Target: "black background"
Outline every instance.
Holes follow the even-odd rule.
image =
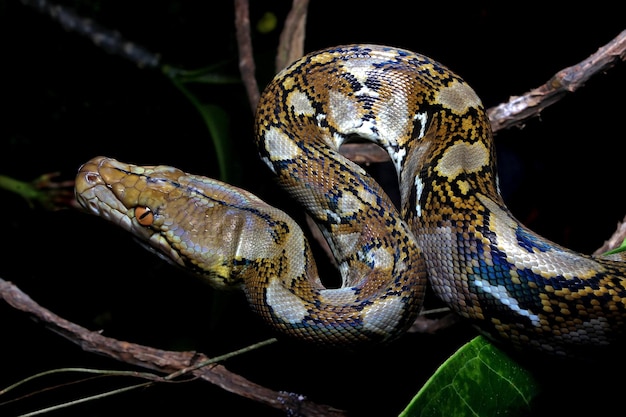
[[[137,164],[167,164],[210,177],[219,175],[210,138],[197,112],[164,75],[105,52],[89,41],[18,1],[1,0],[0,7],[2,38],[0,152],[0,174],[28,181],[46,172],[60,171],[62,179],[72,179],[81,164],[95,155],[106,155]],[[0,218],[4,220],[0,277],[13,282],[42,305],[65,318],[115,338],[166,349],[196,349],[212,357],[273,335],[254,318],[238,295],[222,296],[165,264],[133,242],[129,235],[94,217],[71,210],[52,212],[30,208],[21,198],[0,189]],[[365,42],[390,44],[424,53],[452,68],[473,86],[487,109],[544,83],[559,70],[583,60],[626,28],[619,8],[595,2],[580,8],[499,2],[429,3],[384,2],[380,3],[312,1],[307,22],[305,51],[346,43]],[[496,134],[502,192],[511,209],[520,220],[547,238],[583,252],[591,252],[608,238],[624,215],[622,168],[624,145],[624,64],[596,76],[581,89],[519,127]],[[229,368],[273,389],[302,393],[317,401],[348,410],[354,415],[397,415],[437,366],[474,333],[462,324],[436,335],[407,335],[399,343],[365,354],[326,352],[285,342],[228,362]],[[227,73],[238,75],[233,6],[228,2],[132,1],[68,1],[61,3],[160,55],[164,64],[191,70],[223,61]],[[88,353],[0,302],[0,388],[32,374],[57,367],[125,368],[123,364]],[[170,411],[183,415],[226,415],[251,411],[263,416],[283,414],[201,382],[156,387],[70,408],[50,415],[108,415],[113,412],[163,413]],[[237,153],[237,183],[289,211],[298,212],[274,187],[255,154],[252,142],[252,117],[242,85],[198,86],[194,90],[202,99],[222,107],[228,113],[233,146]],[[14,415],[99,390],[103,386],[87,383],[0,409],[0,415]],[[267,34],[253,33],[260,87],[271,77],[279,29]],[[280,26],[291,4],[287,0],[251,5],[252,27],[266,11],[276,14]],[[570,390],[587,393],[598,381],[565,382],[555,400]],[[595,409],[598,405],[592,397],[570,410]]]

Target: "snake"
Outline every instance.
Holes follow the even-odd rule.
[[[333,253],[341,279],[339,286],[326,285],[319,273],[306,233],[289,215],[242,188],[165,165],[135,165],[100,155],[81,165],[75,181],[76,199],[85,210],[127,229],[155,253],[219,288],[243,291],[251,309],[277,332],[320,345],[353,347],[390,342],[404,334],[422,310],[427,286],[451,309],[495,343],[560,356],[569,356],[616,344],[623,340],[626,315],[626,267],[622,255],[594,256],[573,251],[538,235],[515,218],[500,194],[494,140],[489,118],[478,95],[461,77],[433,59],[402,48],[373,44],[350,44],[310,52],[278,73],[265,89],[256,108],[253,136],[259,155],[278,185],[308,213],[318,226]],[[341,145],[356,141],[371,142],[385,149],[397,174],[400,202],[396,205],[364,168],[341,155]]]

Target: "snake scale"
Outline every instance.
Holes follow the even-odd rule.
[[[427,281],[450,309],[467,319],[492,340],[563,356],[622,340],[626,313],[626,265],[619,260],[579,254],[540,237],[517,221],[505,205],[499,191],[494,146],[490,123],[478,96],[466,82],[438,62],[410,51],[381,45],[346,45],[310,53],[280,72],[266,88],[259,102],[255,120],[255,138],[260,156],[280,184],[316,221],[334,253],[343,282],[339,288],[324,288],[303,231],[289,216],[241,188],[165,166],[137,166],[100,156],[82,165],[76,180],[76,197],[84,208],[127,229],[168,260],[208,280],[214,287],[243,289],[252,309],[274,328],[297,338],[323,344],[356,346],[367,343],[385,343],[398,337],[412,324],[422,307]],[[401,202],[397,209],[377,183],[359,166],[339,154],[340,145],[353,140],[370,141],[386,149],[398,174]]]

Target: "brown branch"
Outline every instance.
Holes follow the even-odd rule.
[[[247,0],[235,0],[235,22],[236,36],[239,52],[239,67],[243,82],[245,87],[252,112],[255,113],[260,96],[259,90],[255,76],[255,66],[252,43],[250,32],[249,5]]]
[[[205,355],[194,352],[185,352],[167,351],[106,337],[97,332],[90,331],[58,316],[38,304],[13,284],[0,278],[0,298],[14,308],[29,314],[44,324],[49,329],[81,347],[84,351],[101,354],[128,364],[169,374],[208,360]],[[292,393],[278,392],[252,382],[243,377],[228,370],[223,365],[215,364],[191,371],[195,376],[220,387],[225,390],[238,395],[283,411],[289,415],[308,416],[345,416],[343,412],[332,407],[307,400],[304,396]]]
[[[276,72],[280,71],[292,62],[298,59],[304,55],[304,45],[306,21],[309,0],[293,0],[292,7],[286,18],[283,30],[280,35],[276,59]]]
[[[260,97],[260,92],[255,75],[255,67],[250,29],[249,12],[249,4],[247,0],[235,0],[235,24],[237,41],[239,52],[239,66],[241,75],[252,111],[254,113]],[[286,19],[284,27],[281,33],[276,60],[276,71],[282,69],[289,63],[302,56],[304,47],[304,35],[308,5],[308,0],[293,0],[293,5]]]
[[[356,163],[364,165],[372,163],[380,163],[390,161],[390,157],[384,149],[373,143],[348,143],[341,146],[340,151],[342,155]]]
[[[594,75],[607,70],[614,66],[619,60],[623,61],[626,56],[626,30],[583,61],[560,71],[543,85],[530,91],[519,97],[513,97],[507,102],[487,110],[494,132],[520,124],[532,117],[539,115],[543,109],[557,102],[567,94],[575,91]]]

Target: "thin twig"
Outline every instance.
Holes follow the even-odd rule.
[[[47,413],[53,411],[66,408],[91,401],[95,400],[100,399],[132,390],[145,387],[154,383],[152,381],[125,387],[120,388],[86,397],[81,398],[52,406],[40,409],[35,411],[20,415],[19,417],[31,417]]]

